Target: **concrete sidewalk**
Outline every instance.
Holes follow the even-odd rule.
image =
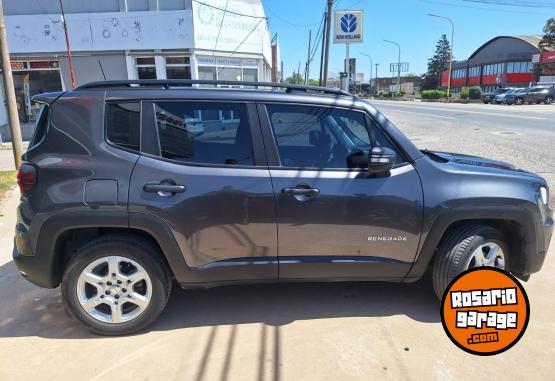
[[[0,226],[0,380],[178,380],[424,380],[473,380],[477,379],[530,380],[551,379],[555,370],[555,333],[553,296],[555,263],[553,245],[543,270],[524,285],[531,301],[531,317],[527,332],[518,344],[506,353],[491,357],[480,357],[467,354],[454,346],[443,332],[438,312],[439,306],[428,279],[414,284],[360,283],[271,285],[230,287],[193,291],[175,290],[164,314],[147,332],[129,337],[108,338],[91,335],[65,313],[58,290],[39,289],[21,278],[11,260],[12,241],[18,193],[14,190],[3,203]]]

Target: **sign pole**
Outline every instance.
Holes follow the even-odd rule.
[[[350,57],[350,44],[345,44],[346,48],[345,68],[345,72],[347,75],[343,83],[343,90],[349,92],[350,76],[350,67],[349,63]]]

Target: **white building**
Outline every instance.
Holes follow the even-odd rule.
[[[271,81],[272,52],[269,32],[261,0],[65,0],[64,5],[77,85],[99,80],[134,79],[205,79]],[[4,7],[12,67],[20,116],[23,121],[33,120],[36,111],[31,104],[30,97],[38,93],[71,89],[71,80],[59,0],[4,0]],[[0,125],[7,123],[4,107],[0,107]]]

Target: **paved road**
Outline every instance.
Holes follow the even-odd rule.
[[[544,269],[524,285],[531,303],[531,318],[527,331],[519,343],[509,351],[493,357],[478,357],[463,352],[453,345],[443,332],[438,312],[439,306],[428,279],[412,284],[362,283],[271,285],[229,287],[192,291],[174,290],[167,309],[147,332],[130,337],[106,338],[93,336],[67,316],[61,303],[59,290],[44,290],[31,285],[19,276],[10,258],[18,194],[13,192],[0,208],[0,380],[55,380],[73,379],[96,380],[284,380],[455,380],[500,379],[507,380],[552,379],[555,372],[555,336],[553,292],[555,288],[555,243],[551,247]],[[472,153],[511,161],[531,170],[541,170],[553,180],[553,154],[548,148],[555,143],[554,136],[549,127],[550,114],[522,108],[522,115],[541,119],[529,119],[507,115],[483,116],[469,111],[504,114],[495,107],[486,109],[480,106],[432,106],[380,103],[380,108],[422,147]],[[512,131],[519,134],[498,134]]]
[[[537,105],[515,106],[472,104],[444,104],[413,102],[375,101],[371,102],[412,139],[419,148],[470,154],[506,161],[524,169],[537,173],[546,178],[551,188],[555,190],[555,105]],[[550,196],[551,202],[555,201],[555,191]]]

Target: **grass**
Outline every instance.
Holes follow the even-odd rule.
[[[6,171],[0,171],[0,200],[4,197],[6,192],[12,189],[16,184],[16,175],[17,171],[13,170],[10,170]]]

